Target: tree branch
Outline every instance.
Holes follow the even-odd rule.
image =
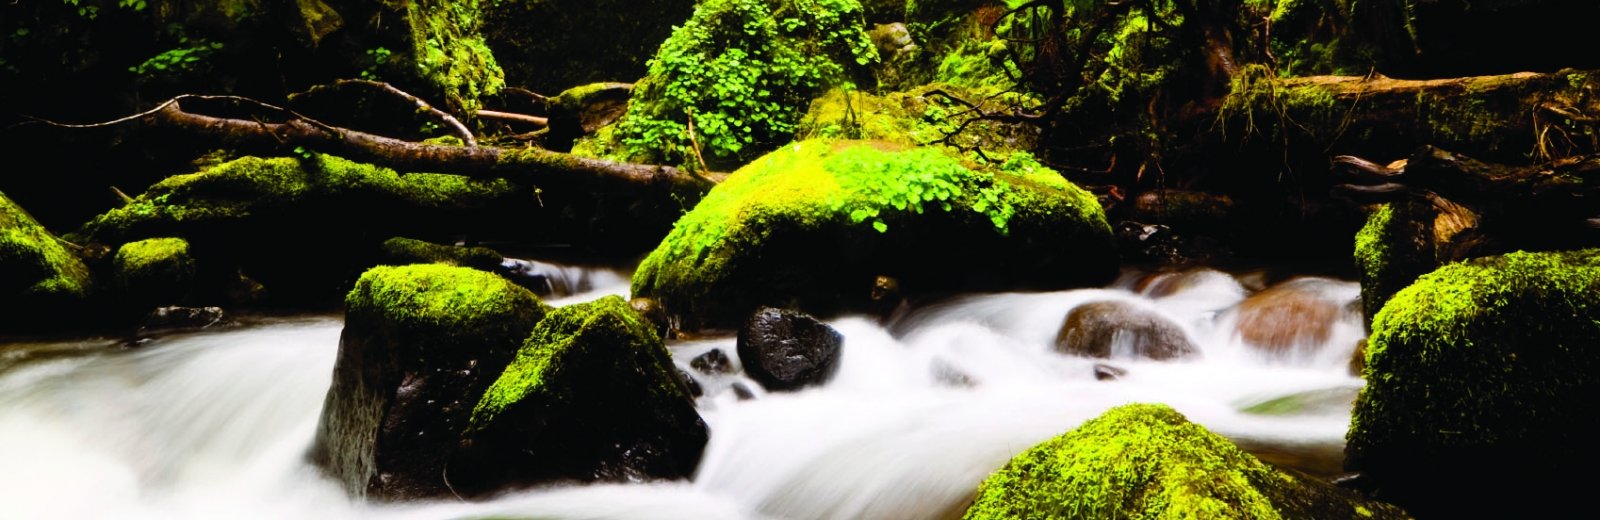
[[[376,90],[414,105],[419,112],[426,113],[443,123],[470,148],[478,145],[475,137],[462,122],[450,114],[435,108],[421,98],[394,87],[390,83],[369,80],[351,79],[341,79],[336,81],[331,85],[316,85],[305,93],[313,93],[321,90],[354,86]]]

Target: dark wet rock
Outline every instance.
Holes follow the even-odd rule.
[[[454,496],[444,472],[466,428],[474,406],[511,360],[518,346],[547,311],[535,295],[489,272],[434,264],[380,266],[364,273],[346,299],[346,318],[332,384],[328,393],[310,457],[354,496],[385,500],[447,497]]]
[[[1410,518],[1399,508],[1365,499],[1357,493],[1329,485],[1311,477],[1280,470],[1245,452],[1226,439],[1190,421],[1166,405],[1136,404],[1117,407],[1073,430],[1019,454],[983,482],[964,518],[988,520],[1051,518],[1360,518],[1383,519]]]
[[[1180,229],[1207,232],[1225,231],[1235,204],[1229,196],[1195,191],[1168,189],[1158,189],[1144,192],[1135,197],[1131,206],[1130,217],[1135,221],[1167,225]]]
[[[747,401],[755,398],[754,392],[744,384],[736,382],[730,386],[731,392],[732,390],[739,401]]]
[[[1299,278],[1275,285],[1242,301],[1237,307],[1236,333],[1248,344],[1270,353],[1282,353],[1291,349],[1324,345],[1328,340],[1345,307],[1344,302],[1332,298],[1325,292],[1332,282],[1313,278]]]
[[[507,489],[567,481],[631,481],[686,478],[694,472],[709,434],[695,408],[693,398],[661,338],[618,297],[608,296],[591,302],[554,309],[536,326],[510,364],[477,403],[459,455],[448,468],[453,489],[469,496],[481,496]]]
[[[1366,385],[1355,403],[1348,438],[1346,468],[1370,477],[1380,499],[1391,501],[1417,514],[1436,518],[1525,518],[1564,517],[1589,507],[1593,480],[1583,477],[1600,465],[1600,447],[1592,435],[1600,429],[1600,351],[1593,347],[1600,336],[1600,249],[1552,253],[1514,253],[1453,263],[1426,275],[1398,293],[1376,314],[1367,349]]]
[[[205,328],[221,324],[225,317],[225,311],[219,307],[185,307],[169,306],[155,309],[145,317],[139,328],[139,332],[189,328]]]
[[[194,298],[198,268],[188,242],[180,238],[153,238],[123,244],[114,255],[112,263],[112,276],[119,293],[118,306],[141,315],[152,307],[183,304]]]
[[[1115,301],[1101,301],[1081,304],[1070,311],[1055,341],[1055,348],[1058,352],[1087,357],[1107,358],[1124,353],[1116,350],[1119,345],[1127,345],[1132,356],[1157,360],[1173,359],[1197,354],[1198,350],[1180,326],[1154,312],[1128,303]]]
[[[869,298],[872,303],[872,310],[878,317],[888,317],[905,302],[898,280],[890,276],[880,275],[874,279]]]
[[[1125,369],[1101,363],[1098,363],[1093,366],[1093,372],[1097,381],[1112,381],[1117,380],[1123,377],[1129,372]]]
[[[263,284],[247,275],[241,270],[228,277],[223,290],[226,301],[234,305],[250,305],[262,303],[270,296],[269,292]]]
[[[786,391],[823,383],[836,371],[843,339],[841,334],[829,326],[806,314],[796,311],[766,307],[756,310],[739,330],[737,337],[737,352],[746,374],[770,391]]]
[[[690,363],[691,367],[703,374],[709,375],[728,374],[733,372],[732,362],[721,349],[714,348],[692,359]]]
[[[693,377],[689,372],[678,369],[677,371],[679,378],[683,383],[685,388],[693,398],[698,398],[704,395],[703,387],[696,378]]]

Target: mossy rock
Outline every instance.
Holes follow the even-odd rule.
[[[872,286],[879,275],[896,278],[904,290],[917,293],[1019,289],[1055,289],[1106,283],[1116,273],[1116,255],[1103,211],[1093,196],[1021,153],[1001,164],[983,166],[970,164],[940,148],[905,149],[873,142],[813,140],[787,145],[732,174],[677,223],[666,239],[641,263],[632,280],[633,295],[656,299],[684,328],[735,327],[760,305],[799,309],[822,316],[869,308]]]
[[[1376,314],[1393,295],[1411,284],[1420,276],[1438,267],[1438,263],[1433,235],[1433,220],[1437,213],[1429,203],[1409,200],[1377,206],[1369,215],[1365,225],[1355,237],[1354,257],[1360,276],[1362,305],[1366,324],[1371,325]]]
[[[116,252],[112,262],[113,278],[125,304],[135,305],[134,311],[142,312],[156,306],[184,304],[193,294],[198,270],[187,240],[169,237],[148,239],[124,244]]]
[[[486,247],[472,247],[436,244],[420,240],[400,237],[394,237],[382,243],[380,255],[382,263],[398,265],[428,263],[466,267],[489,272],[500,272],[504,257],[499,253]]]
[[[494,274],[466,268],[432,264],[375,267],[362,275],[346,298],[346,316],[337,361],[311,455],[313,460],[357,497],[404,499],[453,496],[444,471],[467,427],[473,406],[513,357],[519,345],[548,310],[534,294]]]
[[[75,320],[75,310],[87,300],[91,294],[92,282],[89,271],[80,258],[11,199],[0,193],[0,307],[9,309],[7,318],[0,321],[0,332],[40,328]]]
[[[1513,516],[1583,507],[1585,481],[1568,476],[1590,471],[1600,462],[1600,450],[1590,437],[1600,423],[1600,352],[1592,347],[1600,332],[1600,249],[1554,253],[1514,253],[1448,265],[1426,275],[1394,296],[1377,315],[1367,349],[1365,376],[1368,383],[1357,400],[1348,436],[1347,467],[1364,473],[1384,498],[1419,513],[1444,517]],[[1462,496],[1493,498],[1463,501]]]
[[[707,441],[707,430],[660,337],[621,297],[609,296],[595,301],[558,308],[539,323],[512,361],[473,409],[465,453],[450,469],[452,481],[464,494],[484,493],[503,487],[563,480],[623,480],[688,478],[692,473]]]
[[[530,208],[538,208],[535,195],[510,182],[434,174],[402,174],[393,170],[324,155],[303,158],[241,158],[162,180],[129,203],[92,219],[73,236],[76,241],[114,245],[155,237],[183,237],[211,267],[229,273],[239,267],[273,290],[274,297],[286,301],[335,299],[361,271],[375,263],[374,253],[382,241],[392,236],[448,236],[468,227],[486,233],[517,232],[515,222],[528,222],[536,217]]]
[[[1099,519],[1236,518],[1266,519],[1409,518],[1399,508],[1362,499],[1359,495],[1304,476],[1280,471],[1248,454],[1224,438],[1190,421],[1166,405],[1135,404],[1117,407],[1071,431],[1040,444],[1015,457],[981,484],[974,504],[966,511],[966,519],[1023,519],[1066,518]]]

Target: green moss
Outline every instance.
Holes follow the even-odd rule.
[[[653,395],[683,401],[688,399],[687,392],[672,379],[675,370],[664,345],[648,323],[644,322],[619,296],[608,296],[592,302],[567,306],[554,310],[538,324],[501,376],[490,386],[474,409],[471,418],[472,430],[486,428],[511,406],[524,402],[551,403],[571,401],[572,386],[586,384],[581,380],[592,363],[612,363],[622,366],[642,360],[642,370],[633,367],[611,371],[612,375],[632,374],[652,381]],[[613,381],[621,386],[629,382]]]
[[[491,249],[483,247],[468,247],[436,244],[414,239],[396,237],[385,241],[381,246],[381,255],[385,263],[409,264],[414,263],[430,263],[466,267],[482,270],[493,271],[498,269],[503,259],[502,255]]]
[[[497,94],[504,86],[503,73],[480,32],[483,20],[479,0],[424,0],[405,3],[406,21],[410,30],[410,42],[413,47],[409,60],[416,76],[441,91],[451,109],[470,114],[478,110],[480,97]]]
[[[938,263],[930,258],[904,258],[922,266],[899,266],[895,259],[930,247],[934,242],[967,239],[969,244],[994,243],[998,250],[1040,256],[1012,265],[1023,274],[1038,262],[1063,261],[1058,255],[1079,255],[1086,265],[1096,265],[1108,251],[1109,228],[1094,197],[1020,152],[1003,164],[986,167],[971,166],[935,147],[885,152],[883,143],[813,140],[791,144],[740,169],[707,195],[642,263],[633,280],[634,295],[655,297],[671,312],[722,321],[751,303],[738,294],[753,289],[773,298],[797,296],[787,291],[834,287],[841,280],[806,280],[796,269],[827,279],[828,265],[842,269],[831,276],[842,276],[845,269],[913,270]],[[787,264],[775,256],[804,237],[845,248],[813,265]],[[1093,268],[1087,273],[1063,273],[1051,278],[1098,275]],[[1015,241],[1008,236],[1020,226],[1025,232]],[[964,253],[945,256],[952,261]]]
[[[1241,68],[1230,81],[1230,90],[1218,112],[1218,120],[1243,129],[1246,134],[1257,134],[1276,137],[1303,132],[1330,138],[1341,129],[1340,120],[1350,108],[1348,104],[1341,104],[1328,89],[1314,84],[1297,85],[1283,81],[1271,68],[1260,64],[1249,64]]]
[[[37,300],[60,301],[77,301],[85,298],[90,294],[91,282],[88,270],[81,260],[59,239],[53,235],[4,194],[0,192],[0,296],[7,307],[11,305],[26,306]]]
[[[125,288],[136,284],[140,280],[151,281],[166,280],[171,281],[192,278],[195,269],[188,242],[180,238],[153,238],[124,244],[117,250],[113,261],[119,281]]]
[[[129,204],[96,217],[76,233],[84,239],[112,243],[154,236],[180,234],[184,230],[247,219],[258,213],[283,212],[308,203],[340,197],[369,198],[403,204],[416,209],[444,209],[476,206],[516,194],[516,188],[507,181],[474,179],[460,176],[431,174],[399,174],[393,170],[319,154],[306,159],[245,157],[204,169],[198,173],[173,176],[155,184]]]
[[[1381,512],[1386,517],[1404,517],[1397,509],[1374,503],[1363,504],[1354,494],[1281,472],[1240,450],[1229,441],[1191,422],[1166,405],[1133,404],[1115,408],[1071,431],[1021,453],[984,481],[965,519],[1101,518],[1140,519],[1215,518],[1351,518],[1360,514],[1356,508]]]
[[[1348,466],[1361,470],[1408,507],[1407,499],[1441,490],[1482,489],[1490,484],[1477,480],[1471,468],[1498,468],[1520,476],[1516,482],[1494,482],[1493,492],[1505,497],[1544,496],[1563,484],[1558,467],[1586,468],[1600,458],[1587,434],[1600,424],[1591,406],[1600,396],[1600,357],[1591,346],[1600,333],[1600,249],[1557,253],[1514,253],[1443,266],[1397,294],[1377,313],[1366,355],[1366,384],[1357,401],[1348,436]],[[1438,501],[1421,507],[1441,507]]]
[[[695,147],[714,168],[736,165],[789,140],[808,101],[828,87],[848,84],[878,57],[864,27],[861,5],[855,0],[708,0],[700,4],[691,18],[662,44],[651,63],[648,75],[636,84],[627,114],[619,123],[617,133],[633,157],[649,162],[696,163]]]
[[[547,309],[533,294],[497,275],[473,269],[435,264],[415,264],[403,266],[378,266],[363,273],[345,299],[347,314],[380,318],[385,326],[401,331],[426,331],[431,335],[452,337],[461,342],[469,342],[486,337],[504,337],[502,332],[522,324],[531,324],[544,315]],[[429,348],[444,348],[444,345],[429,345]]]

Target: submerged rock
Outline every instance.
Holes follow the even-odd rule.
[[[63,241],[52,234],[6,196],[0,193],[0,308],[8,309],[5,318],[0,320],[0,331],[34,330],[74,322],[82,304],[89,298],[92,285],[88,269]]]
[[[700,373],[707,375],[729,374],[733,372],[732,360],[719,348],[714,348],[690,360],[690,366]]]
[[[1055,348],[1058,352],[1081,356],[1103,358],[1121,355],[1158,360],[1164,360],[1195,355],[1198,349],[1180,326],[1157,313],[1125,302],[1111,301],[1097,301],[1076,306],[1069,312],[1055,340]]]
[[[1244,342],[1269,353],[1283,353],[1293,349],[1325,345],[1345,310],[1345,303],[1332,298],[1327,292],[1333,282],[1312,278],[1300,278],[1278,284],[1247,298],[1237,306],[1236,332]]]
[[[1357,399],[1348,436],[1346,468],[1363,473],[1382,497],[1418,513],[1442,518],[1560,516],[1588,507],[1589,480],[1574,476],[1588,474],[1600,463],[1600,445],[1593,440],[1600,418],[1600,351],[1593,346],[1600,333],[1600,249],[1561,253],[1514,253],[1448,265],[1423,277],[1394,296],[1376,316],[1366,355],[1366,386]]]
[[[737,333],[737,352],[746,374],[770,391],[796,390],[806,386],[818,385],[827,381],[837,369],[843,337],[838,331],[808,315],[796,311],[767,307],[756,311]]]
[[[688,387],[680,382],[662,339],[617,296],[608,296],[595,301],[556,309],[535,327],[513,360],[472,409],[470,429],[463,442],[461,455],[450,467],[451,483],[462,493],[479,494],[510,486],[523,486],[553,481],[628,481],[660,478],[673,479],[691,476],[709,435],[696,410]]]
[[[1408,518],[1401,509],[1363,499],[1357,494],[1305,476],[1278,470],[1248,454],[1227,440],[1190,421],[1166,405],[1133,404],[1115,408],[1073,430],[1023,452],[983,482],[972,506],[966,511],[966,519],[1102,518],[1249,518],[1253,519],[1350,518]]]
[[[735,172],[678,222],[670,235],[644,260],[633,277],[633,295],[655,298],[687,329],[736,326],[762,305],[797,308],[819,315],[873,308],[868,288],[879,275],[895,278],[900,286],[926,292],[1078,287],[1108,282],[1116,275],[1116,256],[1102,210],[1092,195],[1021,153],[1000,164],[980,168],[934,147],[903,150],[871,142],[812,140],[789,145]]]
[[[366,271],[346,298],[347,312],[332,384],[326,399],[311,457],[316,463],[344,485],[353,496],[377,499],[404,499],[452,496],[445,470],[467,426],[473,407],[513,356],[518,345],[547,311],[536,296],[496,275],[466,268],[429,264],[396,267],[382,266]]]

